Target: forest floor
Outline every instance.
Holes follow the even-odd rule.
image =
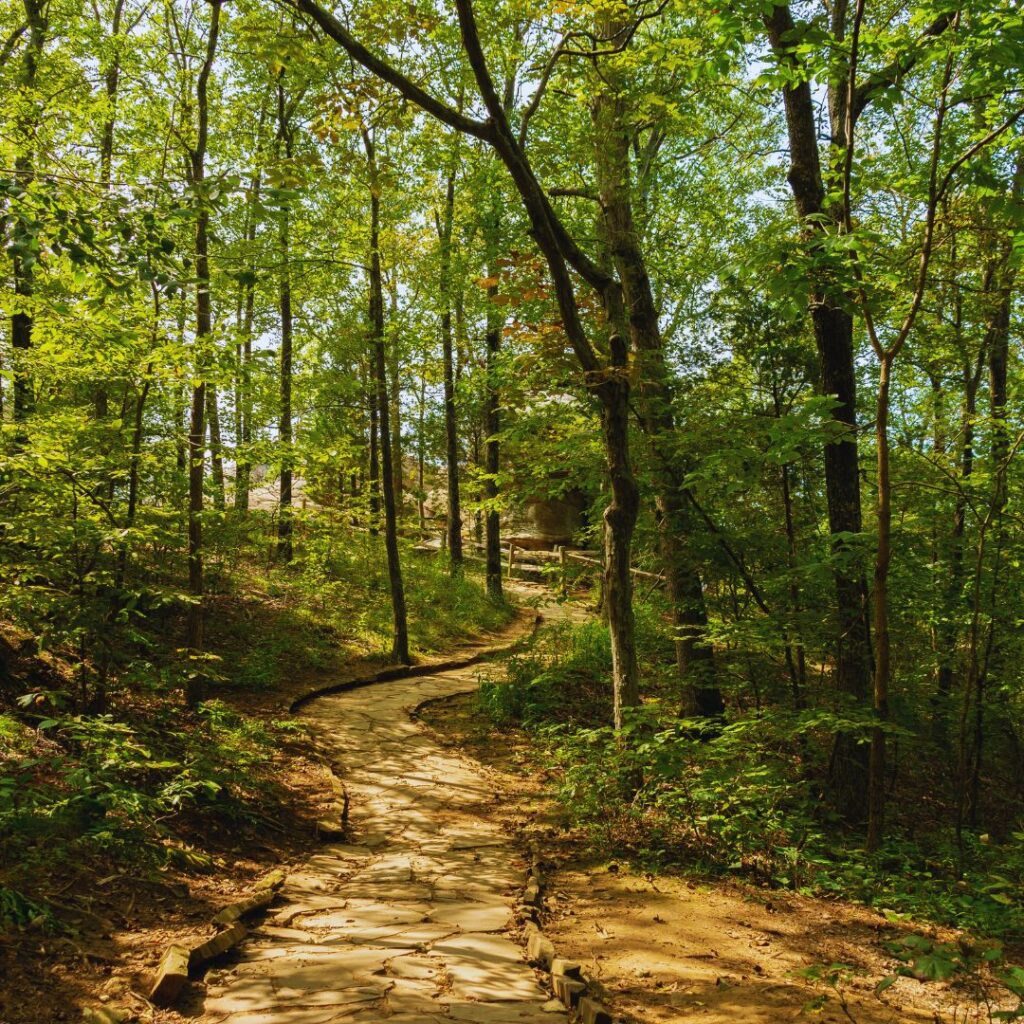
[[[11,885],[53,911],[61,925],[55,933],[31,927],[0,931],[0,1024],[49,1024],[82,1019],[82,1007],[123,1006],[133,1009],[133,1019],[148,1022],[180,1020],[180,1014],[148,1005],[145,999],[157,960],[171,942],[201,941],[210,935],[210,919],[220,908],[249,896],[260,879],[273,869],[304,863],[322,848],[316,825],[334,801],[329,770],[306,726],[276,727],[291,720],[287,709],[293,700],[317,688],[371,675],[382,667],[386,659],[360,637],[348,641],[301,615],[302,608],[276,587],[277,595],[258,592],[215,596],[209,644],[221,657],[229,678],[217,688],[217,700],[252,727],[265,727],[273,738],[267,760],[252,768],[253,787],[244,819],[220,820],[217,814],[179,814],[173,828],[185,859],[158,865],[131,856],[112,862],[100,851],[70,859],[49,857],[41,844],[21,863],[0,864],[0,885]],[[525,611],[506,627],[475,628],[471,622],[434,624],[428,650],[421,646],[416,661],[422,665],[478,653],[481,649],[509,642],[533,620]],[[231,672],[259,647],[259,662],[272,655],[282,662],[266,679],[249,679],[245,671]],[[136,699],[130,708],[117,708],[135,720],[146,717],[145,701]],[[53,745],[40,736],[35,744],[45,756]],[[179,728],[192,729],[183,716]]]
[[[222,830],[203,839],[212,861],[208,873],[137,872],[95,879],[84,897],[81,876],[72,879],[81,928],[71,937],[44,939],[27,932],[0,940],[0,1023],[35,1024],[80,1019],[82,1006],[126,1006],[145,1024],[325,1024],[336,1021],[543,1023],[559,1019],[516,942],[510,914],[525,867],[517,840],[531,835],[552,867],[545,875],[544,927],[559,955],[581,961],[603,988],[602,996],[618,1019],[649,1024],[692,1018],[712,1024],[813,1020],[829,1022],[967,1024],[991,1020],[976,991],[963,984],[901,978],[880,996],[874,986],[897,967],[886,945],[909,930],[955,939],[931,926],[892,921],[865,908],[724,880],[639,872],[627,864],[594,857],[587,837],[566,827],[524,733],[497,730],[476,707],[476,669],[381,684],[316,700],[302,716],[342,770],[350,793],[352,832],[347,843],[320,843],[314,829],[332,795],[327,770],[306,733],[288,735],[275,755],[280,788],[260,828]],[[194,981],[175,1011],[153,1007],[140,998],[167,943],[206,938],[215,910],[248,894],[261,874],[278,865],[290,871],[283,899],[235,955]],[[276,695],[236,694],[252,714],[280,717],[283,704],[316,687],[367,674],[380,663],[356,657],[351,663],[293,679]],[[512,628],[448,646],[444,658],[504,643],[530,620],[524,613]],[[830,982],[805,976],[809,968],[848,965]]]
[[[567,826],[551,794],[551,780],[532,758],[529,740],[522,732],[498,730],[478,707],[474,694],[459,694],[424,708],[422,719],[439,741],[470,756],[489,768],[506,798],[492,804],[491,819],[510,832],[530,831],[552,868],[545,877],[544,929],[560,956],[580,962],[604,989],[602,994],[615,1018],[638,1024],[662,1024],[683,1019],[712,1024],[773,1024],[789,1020],[853,1024],[981,1024],[1000,1006],[987,1004],[982,980],[924,982],[901,976],[881,995],[874,988],[900,965],[887,946],[911,931],[945,941],[959,938],[953,931],[910,921],[891,922],[880,912],[844,902],[818,899],[732,880],[666,873],[651,874],[594,854],[589,837]]]

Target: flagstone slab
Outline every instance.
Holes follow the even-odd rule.
[[[511,914],[509,905],[500,903],[492,904],[477,902],[457,902],[455,903],[441,903],[434,907],[429,916],[432,921],[456,925],[466,932],[495,932],[503,930],[508,926]]]

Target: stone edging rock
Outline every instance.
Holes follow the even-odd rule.
[[[543,875],[536,844],[529,842],[531,868],[524,888],[519,913],[523,920],[522,933],[529,960],[545,973],[548,986],[569,1013],[569,1019],[583,1024],[613,1024],[613,1019],[599,999],[595,980],[585,973],[580,963],[558,957],[554,945],[541,929]]]
[[[260,880],[252,896],[223,908],[212,918],[211,924],[220,930],[211,937],[190,947],[177,943],[171,944],[165,951],[156,970],[148,998],[157,1004],[169,1005],[175,1001],[188,980],[190,971],[229,951],[246,937],[248,929],[241,919],[244,915],[266,908],[274,900],[287,878],[282,870],[274,870]]]

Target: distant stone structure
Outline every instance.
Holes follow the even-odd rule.
[[[584,524],[583,514],[586,507],[586,500],[583,494],[575,489],[557,497],[530,498],[525,501],[521,513],[512,515],[510,523],[503,524],[503,539],[525,550],[550,550],[559,545],[571,545],[577,533]]]

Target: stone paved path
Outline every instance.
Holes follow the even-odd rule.
[[[385,683],[316,700],[305,712],[343,769],[350,796],[351,844],[328,844],[286,882],[283,902],[242,948],[241,961],[209,987],[203,1020],[228,1024],[322,1024],[387,1021],[391,1024],[555,1024],[557,1008],[549,1002],[510,931],[512,905],[525,880],[526,866],[507,837],[477,812],[498,797],[483,767],[439,746],[408,714],[421,701],[475,688],[478,667],[426,677]]]

